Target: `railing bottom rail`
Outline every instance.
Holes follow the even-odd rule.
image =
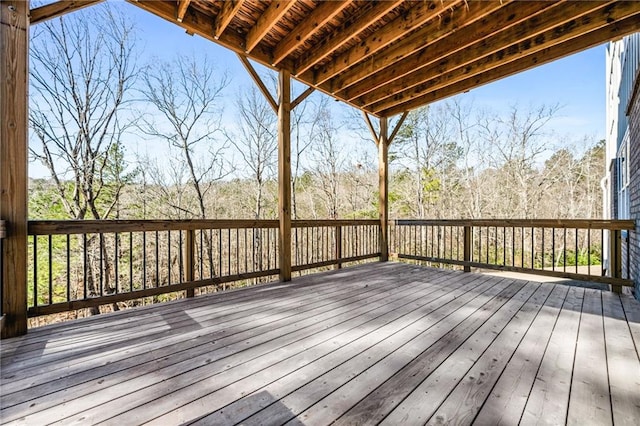
[[[583,281],[602,283],[605,284],[631,287],[635,286],[633,280],[627,279],[604,276],[598,276],[576,273],[560,271],[542,270],[535,270],[524,268],[502,265],[495,265],[477,262],[469,262],[425,256],[418,256],[412,255],[398,254],[394,256],[400,259],[412,260],[446,264],[484,269],[496,270],[508,272],[515,272],[528,274],[578,280]]]

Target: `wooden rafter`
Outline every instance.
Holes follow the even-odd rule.
[[[498,2],[486,4],[482,2],[473,2],[467,7],[445,13],[442,21],[435,21],[427,24],[407,38],[374,55],[368,63],[358,64],[336,78],[331,84],[337,88],[336,95],[346,99],[352,99],[375,88],[379,87],[380,74],[384,71],[393,71],[395,76],[396,64],[417,52],[421,52],[434,60],[447,53],[451,50],[460,50],[459,46],[465,43],[475,42],[484,35],[490,35],[499,30],[504,23],[509,23],[518,16],[527,16],[539,9],[540,5],[532,3],[528,4],[519,2],[502,4]],[[471,30],[462,34],[460,28],[468,28]],[[438,50],[438,54],[430,55],[433,50]],[[435,49],[438,45],[443,45],[443,49]],[[496,20],[486,18],[495,16]],[[453,42],[450,37],[455,38]]]
[[[306,41],[327,23],[351,4],[352,0],[336,2],[327,1],[321,2],[319,6],[291,31],[286,35],[274,49],[273,54],[273,65],[280,63],[283,59]]]
[[[237,55],[241,62],[264,96],[269,104],[276,113],[278,110],[278,105],[268,89],[255,69],[246,57],[240,54]]]
[[[547,48],[534,54],[526,56],[518,60],[499,66],[488,72],[472,76],[453,84],[412,99],[404,103],[385,110],[379,111],[380,115],[391,116],[406,110],[410,110],[454,95],[459,94],[517,73],[525,69],[529,69],[564,57],[581,50],[592,48],[608,41],[618,39],[637,31],[640,17],[640,11],[612,24],[559,44]]]
[[[329,38],[324,40],[323,43],[304,55],[296,61],[295,66],[296,75],[303,73],[355,37],[379,19],[401,4],[404,0],[390,0],[379,2],[371,2],[371,6],[353,22],[347,21],[342,27],[337,29]]]
[[[482,20],[469,26],[469,31],[458,36],[453,41],[451,37],[440,39],[437,43],[431,44],[419,51],[370,76],[367,80],[370,85],[365,85],[361,82],[341,92],[341,95],[364,105],[369,105],[388,96],[391,90],[403,90],[409,87],[414,80],[410,80],[407,76],[419,74],[429,66],[440,64],[450,58],[466,58],[466,63],[476,59],[480,50],[492,49],[498,51],[504,47],[504,38],[496,43],[491,42],[501,33],[493,27],[488,28]],[[490,18],[492,22],[502,21],[502,34],[509,29],[513,38],[509,41],[521,41],[524,28],[548,28],[562,21],[563,2],[548,2],[543,5],[547,7],[542,9],[539,5],[516,2],[496,11]],[[465,49],[473,52],[473,56],[461,54]],[[587,6],[592,6],[590,10],[599,5],[594,2],[588,2]],[[380,81],[384,81],[384,89],[380,89]],[[422,78],[416,85],[426,80]]]
[[[248,53],[252,51],[264,37],[277,23],[295,3],[294,1],[284,0],[274,0],[267,8],[246,36],[245,48],[245,52]]]
[[[579,28],[585,32],[590,32],[627,17],[635,8],[630,3],[614,2],[606,6],[590,1],[575,7],[584,7],[584,13],[580,18],[567,19],[562,7],[550,9],[548,14],[541,15],[539,22],[527,21],[522,26],[527,27],[529,37],[518,39],[517,35],[522,29],[520,25],[514,27],[493,37],[490,43],[479,42],[471,47],[475,54],[474,61],[466,60],[460,55],[450,57],[420,71],[407,74],[403,80],[403,86],[407,89],[388,96],[370,106],[375,111],[385,110],[426,93],[460,81],[470,76],[489,71],[503,64],[537,52],[576,37],[575,29]],[[554,23],[554,27],[548,28],[549,23]]]
[[[464,2],[464,0],[453,0],[448,2],[436,1],[419,2],[409,10],[406,14],[395,19],[374,33],[365,40],[338,56],[329,63],[314,73],[307,71],[313,75],[301,75],[302,80],[313,79],[317,84],[321,84],[352,66],[370,57],[377,52],[429,21],[438,18],[438,16],[456,5]]]
[[[67,13],[75,11],[88,6],[102,2],[103,0],[83,0],[63,1],[59,1],[31,9],[29,13],[30,18],[30,22],[32,25],[61,16]]]
[[[188,8],[191,2],[191,0],[179,0],[177,10],[177,14],[176,18],[178,22],[182,22]]]
[[[216,18],[215,25],[214,33],[213,33],[215,40],[219,39],[222,34],[231,22],[234,17],[238,12],[242,6],[243,0],[229,0],[224,2],[221,11]]]

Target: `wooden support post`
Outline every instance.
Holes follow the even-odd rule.
[[[472,237],[472,231],[471,226],[467,225],[468,226],[464,226],[464,244],[463,248],[464,262],[471,262]],[[464,272],[471,272],[471,267],[468,265],[464,265]]]
[[[335,264],[335,269],[340,269],[342,265],[341,259],[342,257],[342,226],[339,225],[335,227],[335,257],[337,261],[336,266]]]
[[[28,78],[28,53],[29,1],[19,0],[0,0],[0,220],[6,221],[7,234],[2,246],[2,274],[2,313],[6,316],[1,333],[3,339],[27,333],[27,204],[28,182],[27,156],[28,144],[28,98],[27,94]]]
[[[379,164],[379,209],[380,231],[380,261],[384,262],[388,260],[389,255],[388,238],[388,149],[389,145],[388,140],[388,119],[384,117],[380,119],[380,132],[378,142]]]
[[[195,230],[191,229],[186,230],[185,243],[184,251],[183,256],[185,271],[185,279],[187,282],[191,282],[195,280],[195,275],[194,271],[195,263],[195,237],[194,239]],[[186,297],[190,298],[195,296],[195,290],[194,288],[186,290]]]
[[[622,245],[621,230],[609,230],[609,264],[610,276],[613,278],[622,278]],[[611,285],[612,292],[622,293],[622,285]]]
[[[278,95],[278,171],[279,193],[279,259],[280,281],[291,281],[291,259],[292,255],[291,244],[291,164],[290,141],[290,123],[291,101],[290,72],[286,70],[279,70]]]

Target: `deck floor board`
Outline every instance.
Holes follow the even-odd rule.
[[[39,328],[22,337],[1,342],[0,420],[5,424],[201,424],[312,425],[339,424],[584,424],[594,420],[601,424],[636,424],[640,414],[640,304],[629,296],[550,283],[531,282],[388,262],[371,264],[297,278],[291,282],[267,284],[159,305],[147,306]]]

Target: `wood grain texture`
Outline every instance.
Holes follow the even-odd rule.
[[[562,424],[605,420],[592,412],[599,409],[621,424],[637,419],[637,374],[640,364],[633,339],[639,337],[640,303],[628,297],[589,289],[583,305],[585,289],[549,283],[542,284],[479,274],[440,270],[392,262],[374,263],[302,277],[285,284],[279,282],[41,327],[28,335],[2,341],[0,413],[4,424],[87,424],[103,422],[107,424],[260,424],[351,425],[372,424],[423,424],[427,421],[463,424]],[[576,408],[585,395],[598,396],[603,390],[612,396],[595,405],[587,399],[582,414]]]
[[[378,143],[378,163],[379,185],[379,209],[380,231],[380,260],[384,262],[388,260],[389,254],[389,248],[388,231],[389,225],[388,212],[389,214],[388,197],[389,169],[388,158],[388,150],[389,146],[388,139],[388,118],[381,118]]]
[[[27,220],[28,168],[27,164],[28,146],[28,100],[27,96],[28,80],[28,20],[29,2],[13,0],[1,0],[0,5],[0,219],[5,221],[6,233],[2,246],[2,292],[2,314],[5,316],[1,333],[2,339],[26,333],[27,329]]]
[[[612,424],[612,416],[604,334],[601,292],[586,288],[576,346],[576,351],[567,418],[567,425],[583,425],[588,423],[602,425]]]
[[[281,281],[291,281],[291,260],[292,256],[291,233],[291,125],[291,82],[290,73],[286,70],[279,71],[278,86],[279,90],[278,97],[278,187],[279,243],[278,247],[280,276]]]
[[[635,425],[640,418],[640,365],[634,365],[634,359],[639,359],[621,301],[620,296],[613,293],[606,292],[602,294],[605,340],[609,381],[614,425]]]

